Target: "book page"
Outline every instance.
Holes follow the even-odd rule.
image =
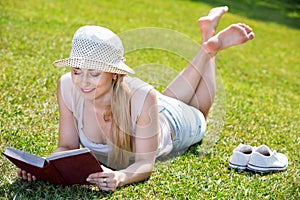
[[[76,155],[82,154],[88,152],[89,152],[91,151],[87,148],[83,148],[79,149],[71,150],[59,152],[52,155],[46,158],[46,160],[53,160],[57,159],[71,156]]]
[[[12,148],[6,148],[6,151],[3,153],[5,154],[23,162],[28,163],[35,166],[39,167],[43,167],[45,164],[46,160],[44,158],[31,154],[25,152]]]

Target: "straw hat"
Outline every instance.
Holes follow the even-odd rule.
[[[58,60],[53,63],[54,66],[61,67],[69,66],[70,67],[92,69],[98,70],[106,72],[122,74],[134,73],[134,71],[124,63],[125,59],[123,56],[124,54],[124,49],[121,41],[119,37],[107,28],[96,26],[83,26],[76,31],[73,37],[72,44],[72,49],[69,58]]]

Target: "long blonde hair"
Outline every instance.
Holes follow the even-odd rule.
[[[111,105],[110,110],[112,122],[111,127],[111,137],[112,151],[108,157],[108,165],[115,169],[122,169],[128,166],[131,155],[133,150],[131,138],[131,128],[130,105],[130,92],[128,87],[124,81],[123,82],[124,75],[118,74],[115,82],[113,86],[113,93],[111,101]]]

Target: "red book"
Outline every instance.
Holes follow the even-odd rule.
[[[53,184],[66,185],[83,184],[90,184],[85,180],[90,174],[103,171],[100,164],[96,158],[92,151],[87,148],[83,148],[79,149],[60,152],[50,156],[46,158],[44,158],[31,154],[12,148],[8,147],[3,154],[13,163],[19,168],[35,176],[39,180],[45,181]]]

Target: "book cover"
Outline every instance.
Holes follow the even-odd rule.
[[[19,168],[28,172],[35,176],[39,180],[46,181],[53,184],[65,185],[84,184],[90,184],[85,180],[90,174],[103,171],[100,164],[96,158],[92,151],[87,148],[73,150],[60,152],[46,158],[44,158],[31,154],[12,148],[7,147],[3,155],[5,156],[13,163]]]

